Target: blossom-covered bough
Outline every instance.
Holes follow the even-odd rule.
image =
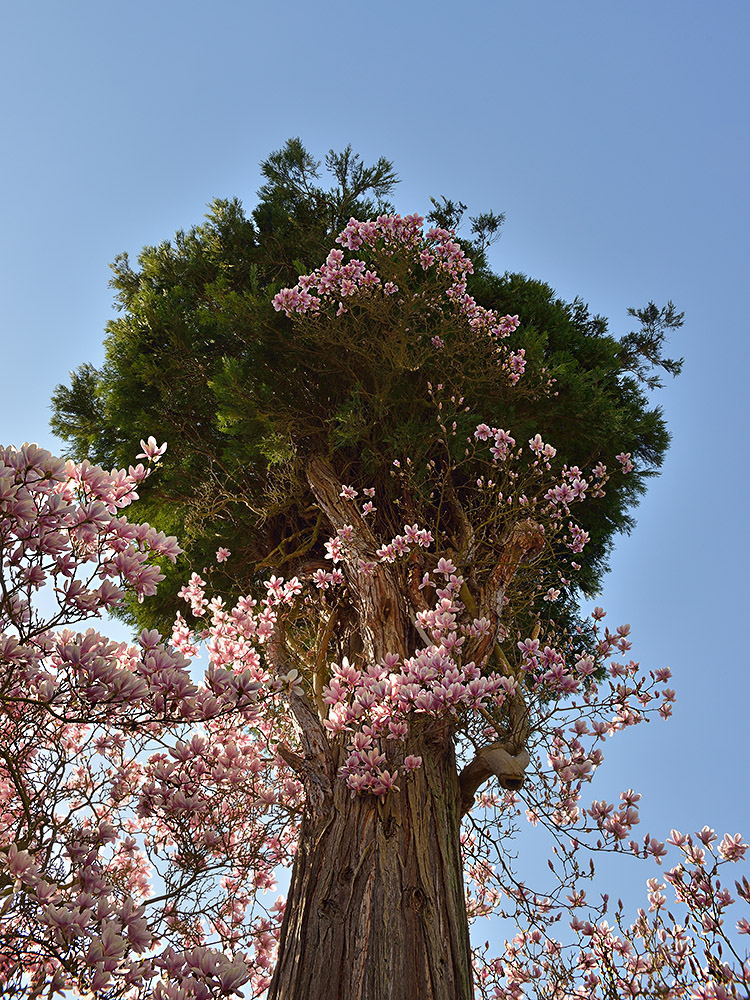
[[[256,590],[229,602],[208,587],[212,568],[192,573],[181,593],[186,605],[167,638],[145,630],[132,647],[74,627],[115,605],[126,587],[147,598],[160,580],[159,560],[176,560],[177,541],[122,517],[149,469],[115,473],[59,461],[32,445],[0,452],[1,668],[0,813],[0,996],[45,997],[69,990],[81,996],[199,1000],[230,995],[378,1000],[542,997],[747,997],[750,968],[724,915],[734,900],[719,878],[748,850],[740,836],[670,835],[679,862],[648,886],[649,907],[631,924],[590,907],[583,887],[588,849],[619,851],[661,863],[668,844],[635,836],[639,795],[628,789],[617,806],[584,798],[609,737],[654,715],[669,718],[674,698],[667,668],[646,673],[630,658],[629,626],[608,629],[601,608],[584,620],[572,612],[575,582],[591,538],[579,513],[635,468],[630,453],[571,467],[539,433],[523,441],[461,392],[461,366],[472,366],[520,391],[555,392],[546,371],[526,372],[524,349],[510,344],[519,319],[480,308],[465,289],[471,264],[450,232],[424,231],[419,217],[384,216],[373,222],[350,222],[323,266],[277,294],[273,305],[289,317],[295,337],[314,346],[321,369],[344,330],[356,352],[379,351],[384,382],[444,369],[418,401],[427,451],[392,454],[387,468],[348,461],[297,442],[294,458],[308,485],[317,544],[301,545],[294,573],[259,576]],[[522,813],[556,837],[554,892],[540,897],[513,877],[503,847]],[[498,911],[512,917],[519,931],[499,958],[469,947],[468,919]],[[363,378],[359,390],[373,413],[383,388]],[[667,884],[688,913],[680,926],[666,905]],[[287,900],[276,897],[275,872],[292,868]],[[139,457],[158,463],[165,449],[150,438]],[[375,318],[388,346],[367,342]],[[220,546],[215,561],[231,565],[232,552]],[[748,902],[750,885],[742,878],[735,893]],[[207,662],[203,680],[194,667],[202,652]]]

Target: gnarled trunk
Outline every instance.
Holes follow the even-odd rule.
[[[447,733],[428,732],[434,720],[425,720],[407,741],[423,757],[423,767],[400,780],[400,788],[381,801],[370,795],[353,797],[341,778],[336,779],[327,806],[308,813],[304,819],[282,927],[279,957],[268,1000],[468,1000],[473,996],[468,927],[465,906],[459,835],[461,799],[451,741]]]
[[[469,1000],[473,996],[469,940],[460,849],[461,796],[449,723],[425,717],[412,719],[405,745],[383,745],[391,772],[407,754],[422,756],[422,768],[399,776],[399,787],[381,800],[370,794],[353,796],[335,765],[340,749],[326,744],[322,726],[307,707],[291,705],[301,731],[305,758],[293,762],[306,786],[306,804],[281,933],[279,956],[268,1000]],[[341,497],[341,484],[331,465],[316,457],[308,465],[308,483],[335,531],[352,522],[355,528],[344,570],[358,619],[365,660],[380,663],[386,653],[409,656],[409,614],[393,568],[375,561],[376,541],[352,504]],[[371,562],[366,571],[360,560]]]

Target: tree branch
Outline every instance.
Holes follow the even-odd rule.
[[[341,485],[334,468],[322,458],[315,456],[309,461],[306,472],[309,485],[319,505],[336,532],[348,524],[353,526],[353,538],[346,543],[350,555],[342,560],[343,570],[358,613],[360,632],[366,655],[372,662],[380,662],[386,653],[394,653],[401,657],[407,656],[408,621],[405,600],[396,574],[390,565],[378,562],[376,557],[377,541],[355,504],[340,495]],[[363,562],[374,564],[366,569],[362,567]]]
[[[519,689],[509,698],[508,711],[509,734],[506,740],[483,747],[459,775],[463,814],[471,809],[476,791],[488,778],[495,776],[503,788],[517,790],[522,787],[530,757],[525,747],[529,731],[529,712],[518,681]],[[483,639],[473,653],[482,659],[490,650],[502,671],[510,676],[514,675],[510,665],[498,643],[505,592],[519,566],[533,560],[542,550],[545,542],[543,529],[530,518],[513,526],[506,542],[500,559],[482,588],[480,609],[492,624],[490,634]],[[472,596],[464,584],[461,596],[471,613],[474,613]]]
[[[505,542],[501,556],[482,589],[480,604],[482,612],[494,623],[495,642],[500,625],[506,589],[521,565],[533,561],[543,550],[545,542],[544,529],[532,519],[528,518],[512,526]]]
[[[332,797],[335,768],[330,746],[323,726],[316,710],[304,692],[292,689],[289,694],[289,704],[304,753],[304,758],[279,745],[278,754],[303,779],[306,793],[306,804],[312,815],[325,816]],[[266,655],[269,663],[276,674],[282,676],[290,671],[291,665],[284,637],[283,623],[279,622],[266,643]]]
[[[509,752],[507,743],[497,742],[482,748],[468,765],[464,768],[459,776],[459,785],[461,793],[461,810],[462,816],[470,811],[474,803],[474,796],[479,787],[490,777],[495,776],[501,787],[515,791],[522,787],[525,777],[525,770],[530,760],[528,752],[523,748],[515,754]]]

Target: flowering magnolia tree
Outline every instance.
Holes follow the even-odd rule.
[[[350,222],[323,266],[277,294],[272,303],[323,374],[341,340],[349,342],[351,362],[374,352],[381,381],[358,384],[365,412],[389,414],[383,385],[421,385],[419,372],[441,372],[412,403],[420,424],[414,448],[391,454],[387,465],[359,459],[350,448],[318,447],[327,417],[311,404],[305,434],[276,424],[282,483],[305,504],[281,546],[291,573],[257,572],[253,587],[237,599],[213,592],[209,580],[238,557],[220,546],[214,564],[186,579],[171,635],[146,629],[132,647],[75,627],[117,604],[126,589],[147,600],[179,552],[176,540],[121,516],[165,451],[152,437],[141,445],[148,465],[109,474],[86,463],[63,462],[32,446],[0,451],[0,558],[2,562],[0,894],[3,915],[0,978],[5,995],[33,998],[71,991],[78,996],[199,1000],[236,994],[277,998],[406,998],[748,997],[750,965],[736,944],[750,923],[726,910],[750,896],[748,879],[724,875],[748,850],[741,836],[673,833],[666,841],[636,835],[639,794],[624,790],[617,805],[585,795],[609,737],[654,716],[668,719],[674,698],[668,670],[644,671],[630,657],[629,626],[606,627],[603,609],[584,620],[573,612],[576,575],[586,566],[587,512],[637,471],[632,452],[571,466],[540,433],[522,439],[491,400],[462,396],[460,372],[473,367],[476,385],[506,384],[507,392],[554,394],[555,379],[543,366],[528,372],[524,347],[513,341],[520,319],[480,307],[466,290],[472,266],[449,230],[423,230],[420,217],[382,216],[374,222]],[[648,901],[632,923],[588,902],[585,887],[590,851],[620,851],[670,865],[647,885]],[[546,826],[555,839],[553,892],[540,896],[514,877],[505,848],[518,820]],[[499,955],[469,946],[469,921],[495,912],[512,919],[518,932]],[[292,869],[286,900],[276,896],[276,872]]]

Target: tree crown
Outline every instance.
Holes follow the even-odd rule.
[[[452,279],[440,264],[413,268],[408,252],[374,244],[342,248],[341,269],[360,259],[401,293],[360,296],[338,315],[319,316],[300,326],[272,307],[283,281],[293,284],[305,264],[319,264],[348,212],[382,212],[397,180],[391,164],[382,159],[369,168],[348,148],[325,159],[336,183],[328,191],[319,185],[319,163],[294,139],[262,163],[265,182],[250,220],[237,201],[215,201],[204,223],[162,245],[143,249],[136,270],[124,255],[112,266],[120,316],[107,325],[106,360],[100,371],[83,364],[54,395],[52,428],[69,442],[72,455],[114,465],[127,464],[144,429],[176,444],[156,490],[146,490],[147,515],[181,536],[192,569],[205,567],[220,539],[238,554],[234,576],[221,582],[235,594],[246,591],[261,570],[294,571],[302,560],[322,558],[321,530],[304,477],[304,463],[315,452],[333,461],[342,481],[375,482],[388,499],[378,511],[378,528],[391,535],[401,517],[434,516],[417,480],[431,461],[441,466],[472,432],[472,408],[522,441],[540,432],[570,467],[609,463],[616,452],[630,453],[635,473],[615,484],[582,515],[591,540],[571,592],[597,592],[614,536],[632,526],[632,510],[648,479],[661,465],[669,438],[660,408],[652,406],[642,387],[655,365],[674,372],[677,364],[663,358],[664,334],[682,321],[673,308],[660,311],[652,304],[637,314],[643,329],[618,342],[580,300],[563,303],[546,284],[517,274],[493,275],[482,252],[503,220],[491,212],[472,218],[477,266],[464,274],[464,295],[500,315],[519,315],[522,326],[507,337],[508,351],[526,371],[519,385],[511,384],[490,340],[457,319],[447,295]],[[176,569],[155,608],[130,607],[130,614],[143,625],[165,624],[174,614],[179,575]],[[445,200],[433,204],[431,222],[459,225],[465,206]],[[434,386],[443,385],[443,407],[455,407],[456,435],[441,433]],[[390,475],[394,456],[412,457],[410,488]],[[456,496],[476,478],[468,467],[444,488]],[[440,514],[449,544],[455,545],[460,532],[443,503]],[[458,254],[472,246],[451,236]],[[429,238],[422,236],[424,254],[430,254]],[[449,401],[463,397],[468,411]]]

